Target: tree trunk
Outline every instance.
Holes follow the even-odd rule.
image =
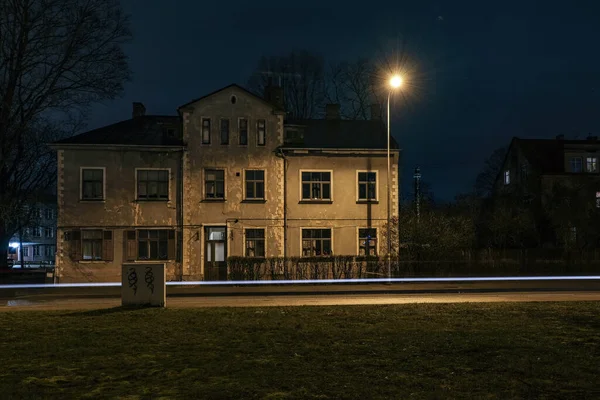
[[[9,269],[8,262],[8,247],[10,239],[10,236],[7,234],[3,225],[3,221],[0,221],[0,269]]]

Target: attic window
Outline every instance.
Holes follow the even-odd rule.
[[[290,144],[295,144],[302,143],[303,141],[304,133],[302,129],[287,128],[285,132],[285,143]]]
[[[235,95],[232,95],[230,99],[231,103],[232,104],[236,104],[237,99]]]
[[[510,184],[510,170],[506,170],[505,172],[504,170],[504,184],[506,185]]]

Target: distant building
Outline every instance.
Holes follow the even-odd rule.
[[[54,143],[58,156],[58,246],[56,275],[60,281],[119,281],[121,263],[159,261],[166,263],[169,280],[226,279],[225,262],[228,256],[261,257],[285,256],[308,257],[385,253],[386,248],[381,235],[387,220],[387,137],[378,107],[373,108],[374,119],[367,121],[342,121],[339,115],[339,106],[329,104],[324,120],[288,120],[283,109],[281,88],[268,86],[263,99],[236,85],[230,85],[179,107],[177,116],[148,116],[142,103],[134,103],[133,118]],[[391,160],[391,215],[398,215],[398,146],[392,138]]]

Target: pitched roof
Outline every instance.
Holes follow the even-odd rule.
[[[177,116],[142,116],[123,121],[96,129],[55,142],[54,145],[69,144],[88,144],[111,145],[136,145],[159,146],[178,146],[183,145],[182,139],[176,138],[172,138],[165,136],[163,128],[164,124],[177,127],[180,123],[180,118]]]
[[[198,98],[191,101],[177,108],[179,110],[197,102],[214,95],[224,90],[231,88],[235,88],[255,98],[272,107],[274,110],[283,112],[284,110],[274,104],[270,103],[264,98],[254,93],[239,85],[234,83],[214,91],[210,93]]]
[[[556,173],[560,173],[564,172],[564,146],[566,143],[573,144],[583,143],[586,141],[556,140],[558,139],[522,139],[513,137],[514,144],[521,149],[525,157],[533,168],[543,173],[549,174]]]
[[[298,148],[322,148],[375,149],[387,149],[387,134],[384,123],[379,120],[351,120],[329,119],[297,119],[295,120],[286,120],[285,125],[299,125],[305,127],[303,143],[287,144],[283,147]],[[399,148],[398,144],[392,136],[390,143],[390,148],[395,149]]]

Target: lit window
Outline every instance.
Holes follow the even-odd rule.
[[[264,178],[264,170],[245,170],[245,177],[246,199],[253,200],[262,200],[265,198],[264,191],[264,187],[265,183]]]
[[[506,185],[510,184],[510,172],[511,171],[507,170],[505,171],[504,172],[504,184]]]
[[[83,168],[82,171],[82,181],[81,196],[82,200],[104,200],[104,195],[103,191],[104,189],[104,170],[101,168]]]
[[[377,256],[377,237],[375,228],[359,228],[358,238],[359,240],[359,255],[364,256]]]
[[[34,227],[33,230],[33,237],[42,237],[42,228],[40,227]]]
[[[205,199],[224,199],[224,170],[208,169],[205,172]]]
[[[210,134],[211,128],[211,120],[208,118],[203,118],[202,121],[202,144],[210,144],[211,140]]]
[[[239,124],[238,128],[239,132],[239,144],[242,145],[247,145],[248,143],[248,120],[244,118],[240,118],[239,120]]]
[[[54,229],[49,227],[46,227],[45,230],[45,237],[48,238],[53,238],[54,236]]]
[[[323,256],[331,255],[331,229],[302,229],[302,257]]]
[[[591,173],[598,172],[598,161],[597,157],[587,157],[586,162],[586,171]]]
[[[262,146],[266,145],[266,121],[263,119],[259,119],[257,122],[257,145]]]
[[[223,145],[228,145],[229,143],[229,130],[230,132],[229,123],[229,119],[221,119],[220,122],[220,132],[221,130],[220,139],[220,144]]]
[[[55,247],[50,245],[46,245],[48,246],[45,246],[45,256],[48,257],[53,257],[55,254]]]
[[[331,172],[301,172],[302,180],[302,200],[331,200]]]
[[[102,238],[103,230],[82,230],[81,233],[82,259],[85,260],[102,260]]]
[[[571,172],[579,173],[582,172],[582,158],[580,157],[572,157],[571,156],[570,161]]]
[[[358,172],[358,200],[363,201],[377,200],[376,185],[376,180],[377,176],[376,172]]]
[[[245,245],[246,251],[246,257],[265,257],[265,229],[246,229],[245,232],[246,241]]]
[[[137,171],[137,196],[138,200],[168,200],[169,196],[169,170],[149,170],[141,169]]]

